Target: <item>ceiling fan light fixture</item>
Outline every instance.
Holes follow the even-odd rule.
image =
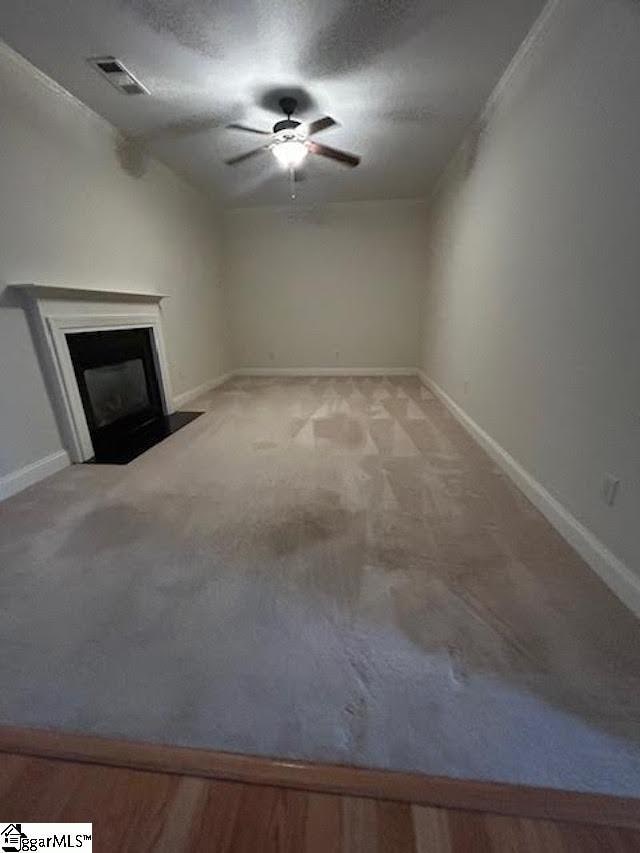
[[[271,149],[276,159],[283,168],[290,169],[298,167],[304,160],[308,153],[307,145],[301,139],[290,138],[282,141],[275,142]]]
[[[298,179],[295,172],[305,159],[308,153],[321,156],[353,168],[360,163],[360,157],[345,151],[321,144],[312,139],[318,133],[336,126],[338,122],[326,115],[307,124],[292,118],[297,106],[295,98],[281,98],[279,104],[286,117],[276,122],[271,132],[236,123],[228,124],[228,128],[270,137],[270,141],[263,145],[226,160],[227,165],[234,166],[270,150],[281,167],[289,172],[292,182]]]

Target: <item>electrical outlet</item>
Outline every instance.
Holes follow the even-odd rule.
[[[613,506],[616,500],[620,482],[618,479],[607,473],[604,477],[601,488],[601,496],[604,502],[609,506]]]
[[[470,382],[470,380],[466,379],[463,384],[464,393],[465,395],[468,394]]]
[[[268,354],[270,360],[273,361],[274,361],[275,355],[273,351],[270,351]]]
[[[339,361],[340,359],[340,352],[341,351],[337,350],[335,352],[335,357],[336,361]]]

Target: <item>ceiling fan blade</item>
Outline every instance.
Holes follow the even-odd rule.
[[[271,131],[266,131],[254,128],[237,123],[232,123],[225,126],[229,129],[241,130],[245,132],[249,132],[254,134],[270,136],[272,135]]]
[[[255,156],[268,150],[268,146],[265,145],[242,154],[232,158],[226,160],[225,163],[228,165],[234,165],[243,161],[251,158]]]
[[[326,117],[316,120],[310,123],[307,128],[307,134],[309,137],[317,133],[333,126],[338,125],[336,121],[327,115]]]
[[[351,167],[355,167],[359,164],[361,157],[311,141],[308,144],[308,149],[313,153],[335,160]]]

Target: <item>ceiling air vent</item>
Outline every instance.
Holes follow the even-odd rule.
[[[148,90],[127,70],[119,60],[112,56],[99,57],[89,58],[87,61],[118,90],[128,95],[148,94]]]

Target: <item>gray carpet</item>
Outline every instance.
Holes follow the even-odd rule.
[[[0,505],[0,722],[39,726],[244,752],[580,789],[640,794],[640,625],[416,379],[236,379],[199,401],[208,413],[126,467],[74,466]]]

